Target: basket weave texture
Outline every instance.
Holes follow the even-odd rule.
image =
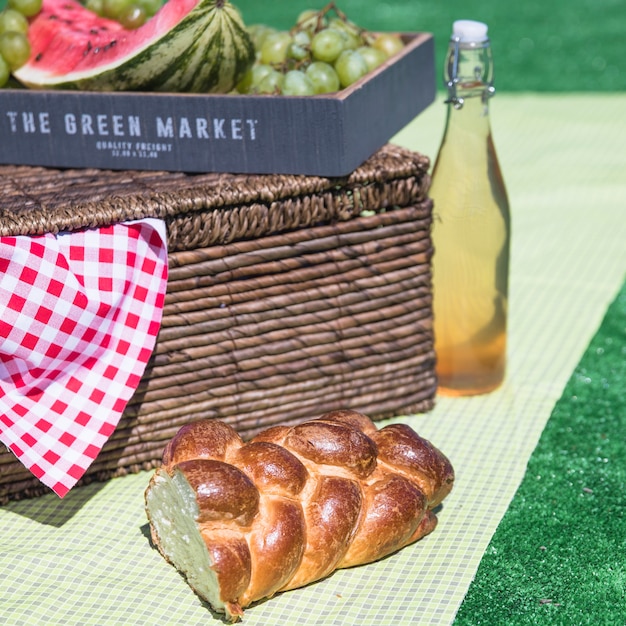
[[[184,423],[203,417],[223,419],[247,438],[272,425],[295,423],[337,408],[354,408],[376,419],[431,410],[436,390],[433,349],[430,269],[432,204],[429,195],[428,157],[388,144],[346,178],[332,178],[276,175],[265,176],[86,170],[58,170],[20,166],[0,166],[0,235],[29,235],[97,227],[132,219],[159,217],[168,224],[169,278],[161,330],[149,365],[117,428],[81,482],[100,480],[157,466],[165,444]],[[0,502],[48,492],[3,446],[0,450]]]

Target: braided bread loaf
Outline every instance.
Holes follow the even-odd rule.
[[[146,491],[146,507],[153,541],[163,556],[184,574],[195,592],[234,622],[243,614],[242,608],[257,600],[319,580],[337,569],[376,561],[433,531],[438,520],[432,511],[451,490],[455,472],[444,454],[404,424],[391,424],[379,430],[368,417],[343,409],[293,427],[272,427],[245,444],[231,427],[217,420],[204,420],[185,425],[166,446],[161,467],[155,472]]]

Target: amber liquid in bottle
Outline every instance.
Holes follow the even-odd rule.
[[[510,230],[510,216],[507,196],[491,135],[488,112],[488,100],[469,89],[459,109],[450,104],[444,137],[433,172],[433,179],[430,194],[434,202],[433,245],[433,302],[435,343],[439,392],[444,395],[471,395],[491,392],[503,382],[506,364],[507,318]]]

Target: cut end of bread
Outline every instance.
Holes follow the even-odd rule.
[[[146,511],[150,524],[153,542],[163,557],[184,575],[190,587],[218,613],[224,613],[230,621],[236,621],[243,615],[243,611],[236,603],[222,601],[219,582],[211,558],[196,522],[199,512],[195,494],[182,472],[174,470],[172,477],[165,469],[161,468],[155,472],[145,493]]]

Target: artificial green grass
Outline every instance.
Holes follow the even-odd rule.
[[[512,626],[534,624],[617,626],[626,624],[626,396],[623,389],[626,376],[626,282],[609,308],[601,326],[567,384],[528,463],[526,475],[483,557],[476,576],[456,617],[454,626],[485,625]]]

